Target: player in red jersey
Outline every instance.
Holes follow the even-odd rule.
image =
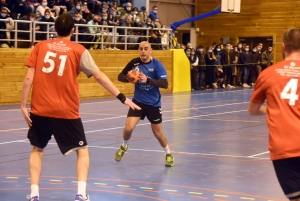
[[[74,30],[74,21],[70,15],[66,14],[62,14],[55,20],[55,28],[59,37],[54,40],[41,41],[36,45],[27,61],[28,70],[23,85],[21,107],[24,117],[29,126],[28,137],[32,146],[33,146],[29,161],[31,185],[31,190],[30,201],[39,201],[39,191],[38,187],[42,166],[42,157],[45,147],[53,134],[62,154],[66,155],[72,151],[76,151],[77,155],[77,163],[78,191],[74,201],[85,201],[90,200],[86,194],[86,184],[89,168],[89,154],[85,135],[81,119],[79,113],[79,89],[77,77],[82,70],[88,77],[93,76],[99,84],[119,99],[123,103],[129,106],[133,109],[141,109],[127,98],[117,89],[106,75],[100,71],[88,51],[81,45],[71,42],[70,39]],[[29,115],[26,105],[32,85],[31,110]],[[64,198],[59,200],[65,200]]]
[[[300,29],[295,28],[289,30],[285,33],[283,38],[282,49],[284,60],[274,65],[269,67],[260,74],[255,86],[248,109],[249,114],[254,115],[262,115],[267,114],[267,121],[269,132],[269,145],[270,155],[279,182],[287,198],[293,201],[300,201],[300,116],[300,102],[299,98],[300,90]],[[263,105],[266,99],[266,106]]]

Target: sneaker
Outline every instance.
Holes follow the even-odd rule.
[[[75,198],[75,201],[90,201],[89,198],[89,197],[90,196],[86,195],[87,198],[85,199],[81,194],[77,194]]]
[[[245,83],[242,85],[244,88],[249,88],[250,86]]]
[[[233,86],[229,84],[228,83],[227,88],[234,88],[234,86]]]
[[[166,154],[165,159],[165,166],[172,167],[174,166],[174,156],[173,158],[172,154]]]
[[[30,200],[28,201],[39,201],[39,197],[37,196],[31,197],[30,195],[26,197]]]
[[[212,88],[214,89],[218,89],[218,87],[216,83],[212,83]]]
[[[116,153],[115,156],[115,160],[118,162],[120,162],[125,152],[128,150],[129,146],[130,145],[127,145],[126,149],[121,145],[119,149]]]

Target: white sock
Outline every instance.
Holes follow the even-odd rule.
[[[82,181],[78,181],[78,190],[77,194],[81,194],[86,200],[86,182]]]
[[[170,149],[169,151],[169,146],[167,145],[164,149],[165,153],[167,154],[171,154]]]
[[[128,141],[123,140],[123,142],[122,146],[126,149],[128,146]]]
[[[37,196],[39,196],[39,186],[37,185],[31,185],[31,198]]]

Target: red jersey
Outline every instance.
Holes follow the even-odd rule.
[[[70,40],[57,38],[59,39],[42,41],[36,44],[27,61],[26,64],[29,67],[35,68],[35,73],[33,83],[31,103],[31,113],[41,116],[68,119],[79,119],[79,106],[80,102],[79,97],[79,88],[77,80],[77,77],[81,70],[89,77],[95,72],[99,70],[97,66],[88,51],[81,45],[71,42]]]
[[[300,101],[299,97],[300,91],[300,61],[286,60],[269,67],[260,74],[256,83],[250,102],[262,104],[267,99],[267,121],[269,132],[269,144],[270,156],[272,160],[295,157],[300,157]]]

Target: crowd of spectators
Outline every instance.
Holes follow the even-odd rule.
[[[17,22],[17,26],[18,30],[28,31],[34,29],[36,33],[34,37],[38,40],[52,39],[56,35],[53,33],[47,35],[47,31],[54,31],[52,24],[58,16],[63,13],[68,13],[73,17],[74,21],[78,26],[76,33],[80,33],[76,36],[73,36],[72,39],[82,43],[86,48],[93,49],[105,49],[118,50],[116,42],[122,43],[138,43],[147,40],[153,44],[153,49],[168,49],[168,41],[169,33],[165,30],[166,26],[161,23],[158,16],[158,7],[154,6],[149,14],[145,6],[138,8],[133,6],[130,0],[122,5],[118,5],[117,0],[53,0],[0,0],[1,14],[0,19],[7,19],[7,21],[0,21],[0,29],[7,29],[0,31],[0,39],[9,39],[13,37],[9,35],[14,28],[16,19],[27,21],[36,21],[36,27],[31,27],[32,23]],[[29,40],[30,36],[30,32],[18,32],[18,39]],[[128,44],[127,49],[137,49],[137,44]],[[113,26],[117,26],[116,32],[113,32],[113,28],[100,26],[100,25]],[[0,43],[12,46],[12,43],[2,40]],[[95,42],[103,42],[103,46]],[[80,26],[80,24],[85,25],[92,25],[90,26]],[[33,40],[30,47],[34,46]],[[136,27],[149,29],[140,29]],[[40,22],[48,22],[46,23],[38,23]],[[161,30],[156,30],[156,28]]]
[[[231,43],[223,44],[214,44],[205,48],[201,44],[195,49],[191,43],[188,43],[187,46],[183,45],[180,47],[185,50],[185,52],[190,62],[191,74],[191,81],[192,91],[197,90],[241,87],[247,88],[255,86],[256,80],[261,71],[272,65],[274,56],[273,47],[269,46],[264,51],[262,42],[256,46],[249,48],[251,47],[247,44],[238,43],[235,47]]]

